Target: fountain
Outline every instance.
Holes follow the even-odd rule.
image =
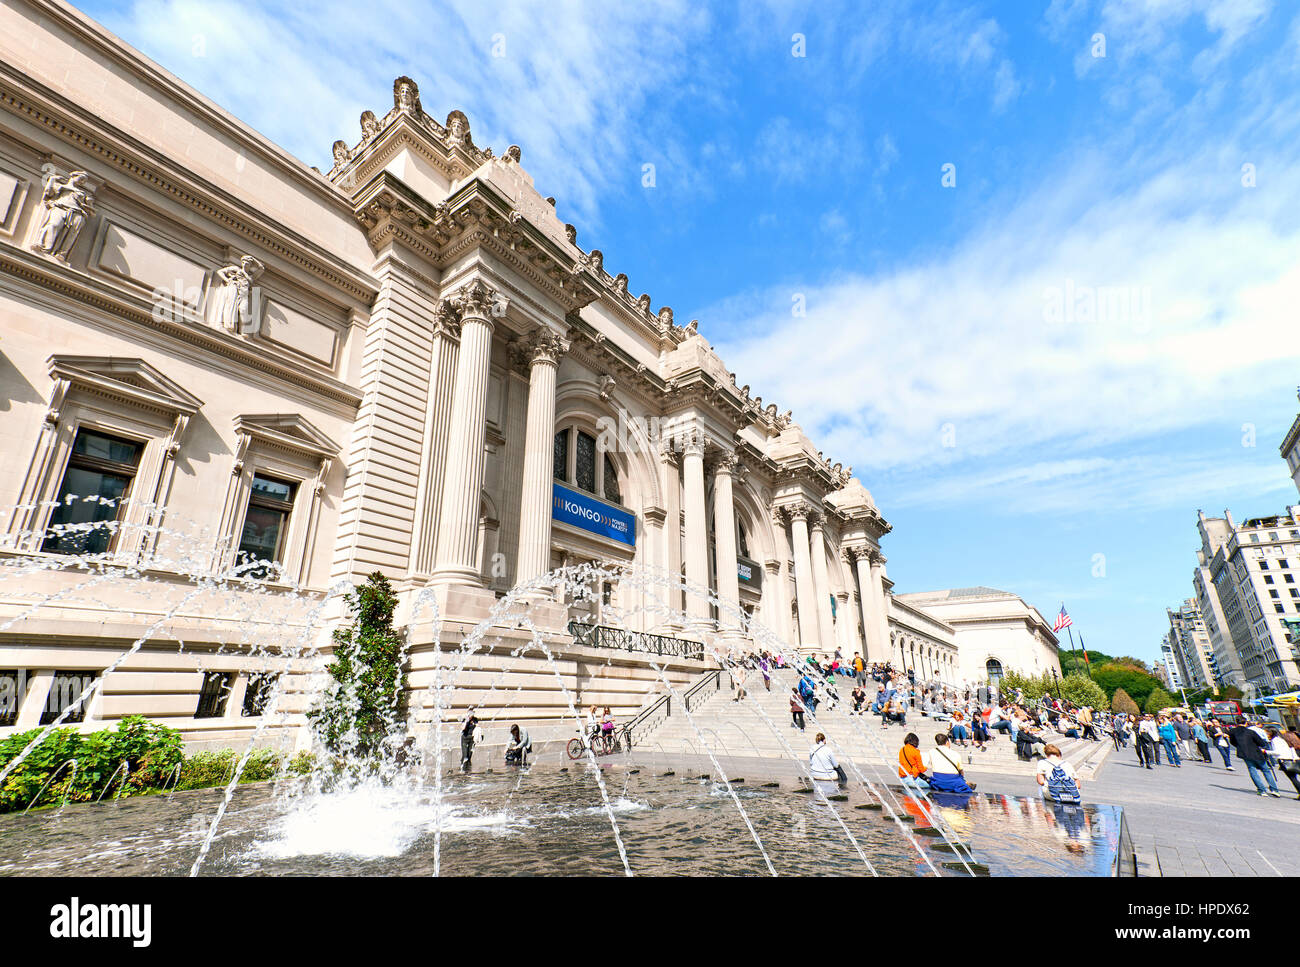
[[[637,606],[607,610],[608,619],[629,626],[691,626],[687,613],[667,606],[668,591],[704,599],[731,631],[697,628],[707,667],[729,669],[738,639],[796,665],[800,656],[757,621],[680,576],[618,564],[586,564],[558,569],[505,592],[486,617],[463,634],[446,634],[435,594],[426,587],[407,597],[400,629],[404,662],[417,647],[434,656],[428,683],[408,686],[411,712],[406,722],[391,722],[394,747],[364,767],[343,768],[318,750],[318,768],[304,778],[249,785],[240,783],[254,749],[302,728],[300,715],[284,705],[292,683],[323,694],[325,651],[350,586],[343,581],[324,591],[268,585],[255,577],[268,561],[217,572],[174,516],[167,525],[138,525],[181,551],[174,560],[155,553],[146,566],[115,561],[110,554],[13,557],[0,566],[0,587],[17,599],[0,632],[53,609],[83,608],[109,614],[142,593],[161,600],[148,624],[75,699],[0,768],[1,784],[78,708],[89,707],[105,678],[153,641],[184,642],[200,600],[219,614],[223,646],[275,673],[261,717],[222,787],[179,792],[180,765],[165,776],[171,792],[141,801],[118,793],[90,803],[0,817],[0,874],[59,871],[155,874],[398,873],[427,875],[528,872],[562,874],[767,873],[966,874],[1026,872],[1109,874],[1128,844],[1122,814],[1106,806],[1063,811],[984,795],[960,801],[897,787],[878,736],[841,710],[852,743],[831,742],[851,781],[829,794],[808,776],[806,760],[760,708],[759,713],[782,746],[784,757],[744,766],[749,785],[727,778],[733,755],[713,728],[697,723],[678,672],[650,652],[637,656],[693,732],[690,753],[674,756],[654,741],[669,770],[649,769],[637,748],[601,762],[588,743],[579,772],[569,772],[562,759],[537,753],[528,769],[461,772],[444,768],[448,726],[455,727],[457,693],[476,675],[475,704],[493,710],[496,724],[523,698],[524,681],[506,686],[512,661],[538,660],[552,679],[565,718],[582,731],[580,704],[555,652],[569,642],[538,617],[540,606],[608,580],[627,590]],[[707,761],[709,781],[681,784],[672,774]],[[62,578],[58,590],[31,594],[37,574]],[[808,780],[813,798],[791,791],[790,774]],[[69,530],[120,526],[107,522],[64,525]],[[495,673],[485,672],[485,657],[500,658]],[[804,836],[815,836],[819,848],[810,855]]]

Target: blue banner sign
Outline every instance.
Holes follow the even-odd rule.
[[[762,570],[758,563],[748,559],[737,557],[737,564],[738,577],[741,583],[757,588],[761,586]]]
[[[579,493],[555,483],[553,487],[552,516],[553,520],[635,547],[636,520],[635,515],[606,503],[592,496]]]

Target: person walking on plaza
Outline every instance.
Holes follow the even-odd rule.
[[[1137,749],[1140,763],[1148,769],[1153,769],[1153,762],[1159,765],[1158,750],[1160,737],[1153,716],[1145,715],[1138,724]]]
[[[1192,730],[1190,725],[1179,712],[1173,715],[1173,726],[1181,749],[1182,757],[1190,759],[1192,754],[1191,750]]]
[[[1300,759],[1295,748],[1284,738],[1280,730],[1276,727],[1269,727],[1268,732],[1270,739],[1271,754],[1281,770],[1285,774],[1297,791],[1297,799],[1300,799]]]
[[[479,721],[475,713],[477,708],[471,705],[461,723],[461,732],[462,770],[466,772],[470,770],[476,732]]]
[[[1157,729],[1161,743],[1169,760],[1169,764],[1177,768],[1181,768],[1181,759],[1178,752],[1177,745],[1178,735],[1174,723],[1162,715],[1158,721]]]
[[[737,664],[733,669],[731,674],[735,688],[735,694],[732,701],[741,701],[748,695],[745,686],[745,674],[743,665]]]
[[[1212,763],[1209,742],[1209,738],[1204,725],[1198,718],[1192,722],[1192,732],[1202,761],[1206,763]]]
[[[1240,724],[1231,730],[1229,734],[1240,758],[1245,762],[1251,778],[1256,787],[1258,795],[1270,795],[1274,797],[1280,797],[1274,773],[1267,754],[1271,751],[1269,740],[1256,729]]]
[[[805,730],[804,708],[797,688],[791,688],[790,707],[793,727],[797,727],[801,732]]]
[[[1232,771],[1233,767],[1231,763],[1231,739],[1227,731],[1217,720],[1212,720],[1211,738],[1215,746],[1219,751],[1227,770]]]

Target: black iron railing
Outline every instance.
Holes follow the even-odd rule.
[[[570,620],[568,629],[576,644],[590,647],[615,649],[661,656],[701,660],[705,657],[703,643],[673,637]]]
[[[721,669],[706,674],[683,694],[683,701],[688,712],[693,712],[710,697],[721,690]]]
[[[671,715],[671,694],[664,694],[638,713],[623,729],[626,746],[629,750],[651,733]]]

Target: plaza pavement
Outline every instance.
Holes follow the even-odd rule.
[[[1300,875],[1300,803],[1289,780],[1279,772],[1277,776],[1281,798],[1259,797],[1244,765],[1234,759],[1234,771],[1227,772],[1218,756],[1213,764],[1185,760],[1181,769],[1164,764],[1150,771],[1140,767],[1132,746],[1109,755],[1095,777],[1083,785],[1084,800],[1123,806],[1142,876],[1223,876],[1272,877]],[[972,770],[969,774],[982,791],[1034,796],[1039,792],[1033,777],[984,774]]]

